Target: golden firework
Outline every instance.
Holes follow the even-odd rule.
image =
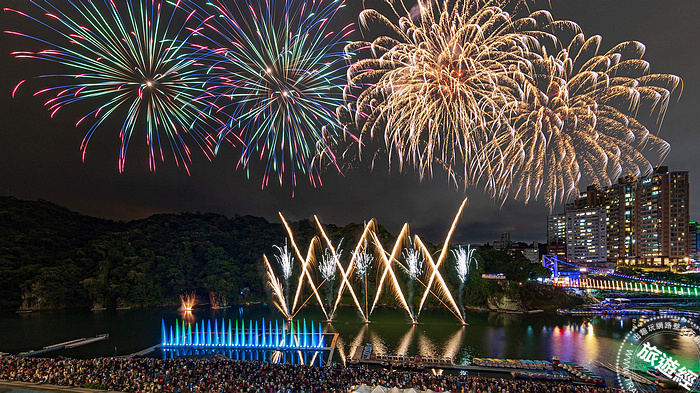
[[[652,133],[636,118],[643,107],[657,113],[659,122],[666,110],[671,92],[682,83],[677,76],[662,74],[649,74],[649,64],[641,59],[645,48],[640,42],[626,42],[619,44],[604,54],[599,54],[601,37],[597,35],[586,40],[583,34],[577,34],[566,48],[562,48],[556,55],[548,55],[544,49],[540,53],[530,52],[532,72],[519,82],[525,92],[523,100],[505,105],[505,111],[509,117],[507,124],[483,151],[482,163],[488,184],[495,196],[503,198],[511,189],[526,201],[544,192],[545,203],[551,208],[556,201],[561,202],[578,193],[578,183],[581,176],[586,176],[590,181],[605,186],[609,185],[622,174],[639,176],[651,172],[652,165],[642,152],[646,150],[655,151],[661,160],[669,149],[669,144]]]
[[[345,92],[346,105],[339,110],[339,116],[348,126],[358,128],[360,154],[375,139],[383,139],[389,164],[396,162],[401,170],[406,163],[415,167],[422,178],[427,173],[432,175],[434,164],[442,167],[455,184],[483,184],[493,197],[503,200],[511,194],[526,201],[542,195],[548,207],[578,192],[578,183],[583,174],[601,185],[609,184],[622,174],[641,175],[651,170],[651,164],[644,154],[648,149],[663,157],[668,150],[668,144],[650,132],[642,123],[648,117],[663,118],[671,94],[682,82],[674,75],[649,73],[649,64],[643,60],[644,46],[637,42],[624,42],[601,54],[599,35],[586,39],[575,22],[555,20],[547,10],[522,13],[524,1],[516,0],[444,0],[440,1],[418,0],[416,8],[409,10],[400,2],[382,1],[388,13],[366,8],[360,15],[360,24],[371,32],[377,28],[384,32],[372,40],[356,41],[346,46],[346,56],[350,59]],[[568,47],[561,47],[559,36],[574,36]]]

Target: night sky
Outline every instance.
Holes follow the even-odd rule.
[[[261,216],[276,222],[278,210],[291,220],[309,218],[316,213],[326,223],[345,224],[374,218],[395,234],[403,223],[408,221],[412,232],[434,242],[441,242],[466,192],[449,184],[443,175],[421,181],[412,169],[403,172],[361,168],[348,171],[342,175],[330,170],[323,175],[324,187],[312,188],[303,177],[293,192],[288,184],[280,188],[275,182],[261,191],[259,171],[247,179],[243,170],[235,171],[236,151],[226,148],[211,163],[200,152],[194,151],[190,177],[170,160],[158,163],[157,172],[149,172],[143,138],[136,136],[130,147],[124,174],[117,171],[117,161],[120,142],[116,129],[100,128],[88,149],[84,164],[81,159],[80,143],[89,126],[73,127],[78,117],[66,111],[51,119],[43,106],[43,99],[31,95],[32,91],[24,89],[14,100],[10,94],[18,81],[51,71],[54,65],[33,60],[15,60],[8,53],[21,48],[16,37],[1,34],[0,44],[0,194],[25,199],[46,199],[87,215],[122,220],[143,218],[152,214],[189,211]],[[671,152],[663,163],[671,170],[690,171],[691,219],[700,220],[700,203],[694,203],[700,192],[700,170],[695,170],[700,140],[697,130],[700,119],[700,79],[698,69],[700,61],[700,0],[551,0],[551,11],[555,18],[577,21],[587,36],[598,34],[603,36],[602,48],[604,52],[621,41],[638,40],[646,45],[645,59],[651,63],[651,72],[676,74],[684,80],[680,101],[671,103],[659,135],[671,144]],[[546,220],[548,212],[541,199],[527,203],[510,200],[502,205],[487,198],[479,188],[471,188],[466,193],[470,201],[455,235],[455,241],[482,243],[497,240],[502,232],[510,232],[513,240],[546,242]],[[3,12],[0,16],[0,26],[18,29],[16,16]],[[353,5],[338,16],[344,21],[357,18],[357,6]],[[539,1],[535,6],[546,7],[548,2]],[[10,0],[3,4],[17,4],[18,0]],[[564,208],[556,206],[555,213]]]

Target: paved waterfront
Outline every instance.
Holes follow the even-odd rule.
[[[24,393],[47,392],[81,393],[95,393],[100,392],[99,390],[84,388],[69,386],[63,386],[39,383],[0,380],[0,393]]]

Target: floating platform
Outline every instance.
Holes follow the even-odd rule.
[[[123,356],[124,358],[128,358],[139,357],[144,356],[152,352],[161,347],[161,344],[157,344],[153,346],[152,346],[140,351],[127,355]]]
[[[20,353],[16,356],[23,357],[40,355],[49,352],[61,349],[69,349],[93,343],[99,341],[105,340],[109,338],[109,334],[101,334],[91,338],[82,338],[68,341],[57,344],[46,346],[39,350],[31,350]]]

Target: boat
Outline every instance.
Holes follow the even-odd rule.
[[[563,381],[570,381],[571,377],[567,375],[557,372],[533,372],[515,371],[511,371],[510,375],[515,378],[528,379],[542,380]]]
[[[671,381],[671,380],[655,368],[651,367],[647,367],[646,374],[653,377],[657,380],[667,381]]]
[[[679,332],[681,336],[685,337],[694,338],[696,334],[695,335],[695,331],[692,328],[685,326],[681,328],[680,332]]]

